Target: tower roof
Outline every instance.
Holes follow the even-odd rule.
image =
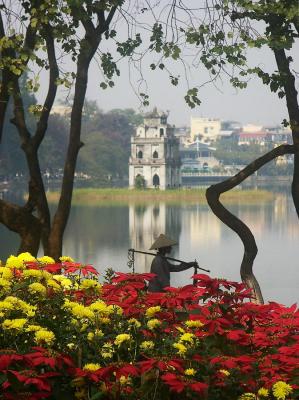
[[[152,111],[149,112],[144,114],[144,118],[156,118],[167,117],[168,115],[168,114],[162,111],[158,111],[157,107],[154,107]]]

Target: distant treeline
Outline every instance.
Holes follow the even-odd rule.
[[[84,146],[80,151],[77,166],[77,171],[83,172],[99,182],[107,182],[116,178],[121,179],[128,174],[128,160],[130,152],[130,139],[135,130],[135,126],[141,123],[143,117],[132,109],[115,109],[108,112],[102,111],[95,102],[87,101],[85,106],[82,124],[82,139]],[[68,141],[69,131],[69,115],[52,114],[50,117],[46,136],[41,146],[39,154],[42,172],[46,172],[52,176],[57,176],[57,172],[63,168]],[[0,148],[0,179],[5,179],[23,175],[25,169],[25,158],[20,146],[17,130],[10,121],[12,114],[11,106],[10,116],[6,120],[3,138]],[[26,95],[27,109],[32,104],[37,104],[34,96]],[[31,127],[35,127],[35,117],[28,113],[27,117]]]

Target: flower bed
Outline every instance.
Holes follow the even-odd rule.
[[[170,399],[246,400],[257,399],[297,399],[299,394],[299,314],[295,305],[288,308],[273,302],[266,305],[257,305],[249,301],[250,293],[242,284],[197,274],[197,286],[190,285],[180,288],[168,288],[165,293],[146,293],[146,281],[152,278],[152,274],[129,274],[117,273],[103,284],[99,284],[97,272],[92,266],[75,263],[68,257],[62,257],[61,263],[55,263],[49,256],[36,259],[26,252],[17,257],[11,256],[0,269],[0,399]]]

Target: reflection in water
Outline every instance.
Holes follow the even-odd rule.
[[[242,243],[236,235],[216,218],[207,206],[187,204],[175,205],[162,203],[141,205],[129,204],[121,206],[73,207],[65,236],[63,253],[83,262],[92,263],[102,272],[108,267],[121,271],[127,271],[127,252],[129,248],[147,251],[156,237],[161,233],[165,233],[180,243],[174,247],[172,256],[188,261],[197,259],[200,265],[211,270],[211,276],[236,280],[240,280],[239,269],[243,253]],[[259,251],[254,267],[254,272],[260,284],[265,298],[288,304],[298,301],[299,265],[298,267],[299,251],[298,241],[299,233],[299,225],[290,196],[286,193],[277,193],[274,202],[257,205],[229,205],[229,209],[247,223],[255,235]],[[16,251],[18,244],[18,237],[0,226],[1,244],[0,259],[4,259]],[[153,257],[144,255],[136,255],[136,272],[148,271]],[[173,274],[171,283],[176,286],[189,283],[193,271],[189,270],[184,272]]]
[[[129,204],[129,227],[131,247],[135,249],[135,250],[148,251],[151,245],[158,236],[163,233],[169,236],[173,239],[179,242],[179,238],[181,229],[181,207],[171,207],[162,202],[157,204],[148,205],[141,205]],[[152,257],[144,254],[135,254],[135,263],[136,271],[143,272],[148,272],[150,268]]]

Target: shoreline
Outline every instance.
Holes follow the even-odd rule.
[[[91,188],[89,189],[75,189],[73,193],[72,205],[77,206],[115,205],[129,203],[147,203],[152,202],[183,203],[207,205],[205,194],[206,189],[178,189],[162,191],[151,189],[140,190],[116,188],[101,188],[97,189]],[[236,189],[221,195],[221,200],[227,204],[259,204],[262,202],[271,202],[274,198],[274,193],[264,190],[244,190]],[[59,198],[59,192],[48,192],[47,196],[49,203],[57,203]]]

